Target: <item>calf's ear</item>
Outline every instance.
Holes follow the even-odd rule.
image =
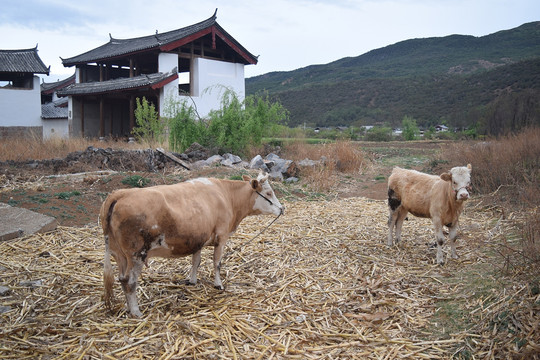
[[[251,179],[251,177],[247,175],[243,174],[245,175],[242,175],[242,179],[245,181],[250,181]]]
[[[470,172],[472,169],[472,167],[470,163],[468,164],[467,165],[467,170],[468,168]]]
[[[442,180],[447,181],[451,181],[452,178],[452,174],[447,172],[442,174],[441,173],[440,177]]]
[[[260,185],[259,186],[259,181],[255,179],[251,180],[251,185],[254,190],[257,190],[258,189]]]

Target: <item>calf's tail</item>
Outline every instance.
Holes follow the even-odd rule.
[[[114,300],[114,296],[113,289],[114,278],[113,271],[110,259],[110,252],[108,242],[108,235],[105,235],[106,239],[104,263],[104,271],[103,275],[104,287],[104,301],[106,309],[110,311],[112,310],[112,304]]]

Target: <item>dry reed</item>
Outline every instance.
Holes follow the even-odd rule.
[[[452,274],[490,261],[484,249],[504,231],[504,221],[495,229],[491,228],[491,212],[478,209],[466,210],[462,217],[462,239],[458,244],[459,261],[450,260],[444,267],[434,266],[434,253],[425,245],[433,240],[429,220],[412,218],[404,226],[404,242],[398,247],[385,247],[387,208],[383,201],[351,198],[331,201],[285,203],[288,212],[255,241],[249,241],[270,219],[266,217],[247,217],[229,243],[221,272],[226,290],[221,292],[212,287],[211,249],[204,249],[198,286],[182,285],[190,266],[190,259],[152,259],[144,270],[138,296],[144,317],[139,320],[127,318],[119,284],[114,285],[117,298],[113,314],[106,313],[102,301],[103,238],[98,227],[76,228],[61,227],[55,232],[0,243],[1,284],[11,288],[11,293],[0,298],[1,305],[12,309],[0,315],[0,358],[139,359],[242,359],[336,359],[409,359],[413,358],[446,359],[466,350],[472,352],[475,358],[504,358],[539,350],[540,336],[538,318],[530,315],[531,304],[539,300],[529,296],[523,284],[516,283],[511,292],[474,297],[463,293],[462,286],[445,280]],[[433,330],[440,326],[432,321],[439,301],[458,299],[468,295],[475,299],[468,309],[478,320],[478,325],[437,336]],[[512,313],[512,323],[506,329],[492,325],[503,310]],[[516,323],[525,342],[517,349],[510,329]],[[25,281],[36,281],[40,284],[32,287]]]

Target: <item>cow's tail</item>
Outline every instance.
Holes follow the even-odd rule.
[[[103,278],[104,284],[104,303],[106,308],[110,311],[112,310],[112,304],[114,300],[113,283],[114,285],[114,276],[110,258],[111,256],[109,240],[111,234],[110,227],[110,220],[116,201],[113,201],[107,208],[106,205],[108,203],[107,200],[102,211],[105,210],[107,211],[106,216],[102,216],[101,218],[105,241],[104,268]]]

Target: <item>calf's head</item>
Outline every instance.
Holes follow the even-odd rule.
[[[257,211],[265,215],[269,214],[280,215],[284,213],[284,208],[276,197],[274,192],[268,180],[269,175],[261,172],[256,179],[252,179],[248,176],[244,175],[243,178],[244,181],[249,181],[253,190],[256,195],[255,202],[253,208],[253,210]]]
[[[469,198],[470,184],[470,179],[472,167],[470,163],[465,167],[453,167],[450,171],[439,176],[444,180],[450,182],[457,201],[458,200],[466,200]]]

